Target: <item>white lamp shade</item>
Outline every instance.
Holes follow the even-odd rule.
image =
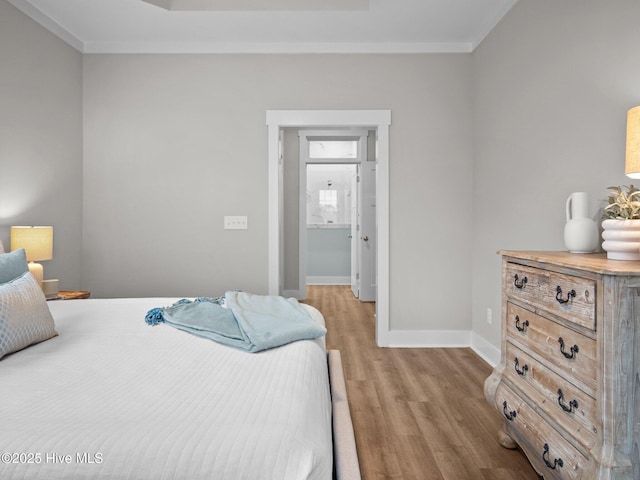
[[[635,179],[640,179],[640,105],[629,110],[627,116],[626,152],[625,173],[628,177]]]
[[[53,243],[53,226],[11,226],[11,251],[16,250],[21,248],[25,249],[27,261],[34,262],[48,260],[52,259]]]

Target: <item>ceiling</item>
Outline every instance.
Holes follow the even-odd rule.
[[[82,52],[87,53],[394,53],[471,52],[518,0],[120,0],[7,0],[14,6]]]

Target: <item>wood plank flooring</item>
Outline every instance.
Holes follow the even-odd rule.
[[[364,480],[383,479],[458,480],[540,480],[521,451],[505,449],[498,444],[496,435],[502,423],[500,415],[488,405],[483,394],[483,383],[492,368],[471,350],[466,348],[439,349],[406,349],[380,348],[375,343],[375,304],[361,302],[354,297],[349,287],[337,286],[310,286],[305,302],[318,308],[325,317],[327,325],[327,347],[341,351],[362,476]]]

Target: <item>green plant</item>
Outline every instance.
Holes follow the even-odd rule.
[[[631,185],[627,186],[612,186],[607,189],[611,191],[608,198],[608,205],[604,208],[603,219],[616,219],[621,220],[640,219],[640,190]]]

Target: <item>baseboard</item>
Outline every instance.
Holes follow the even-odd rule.
[[[482,358],[494,368],[501,360],[501,351],[481,336],[471,331],[471,348]]]
[[[377,341],[380,347],[401,348],[470,348],[493,368],[501,361],[501,350],[473,331],[463,330],[391,330],[389,331],[378,331]],[[286,297],[301,298],[298,290],[285,290],[282,295]],[[326,277],[307,277],[311,278],[328,278]]]
[[[390,330],[384,336],[384,346],[394,348],[470,348],[494,368],[500,362],[501,354],[500,349],[495,347],[482,337],[472,331],[460,330],[449,331],[447,330]]]
[[[306,281],[307,285],[351,285],[351,278],[347,276],[307,276]]]

